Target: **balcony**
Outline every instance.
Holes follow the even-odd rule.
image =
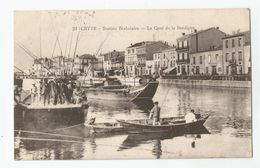
[[[177,46],[176,51],[187,50],[189,49],[189,46],[184,46],[186,47],[182,46],[184,47]]]
[[[176,62],[178,64],[189,64],[190,63],[190,59],[185,59],[181,60],[177,59]]]

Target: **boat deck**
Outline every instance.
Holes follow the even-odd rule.
[[[76,108],[81,108],[82,106],[82,104],[66,104],[50,105],[43,105],[34,104],[30,105],[23,105],[26,106],[27,109],[61,109]]]

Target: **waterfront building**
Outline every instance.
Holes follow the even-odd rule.
[[[165,75],[165,73],[176,74],[176,70],[177,64],[176,65],[177,54],[175,46],[171,47],[170,47],[166,49],[162,50],[162,59],[161,63],[162,71]]]
[[[156,52],[153,55],[154,67],[154,71],[156,75],[162,75],[164,73],[172,73],[176,66],[176,48],[174,47],[170,47]]]
[[[122,75],[124,70],[124,59],[125,59],[124,55],[124,51],[119,51],[113,50],[113,51],[103,54],[103,65],[104,73],[109,75],[113,75],[117,74],[118,75]]]
[[[160,62],[162,62],[161,55],[162,57],[162,52],[160,51],[158,51],[154,53],[153,56],[154,67],[154,71],[156,75],[160,75],[161,73],[161,67],[162,63]]]
[[[37,77],[42,77],[47,76],[51,71],[52,66],[53,68],[53,61],[51,59],[47,58],[36,58],[38,59],[34,59],[32,67],[30,70],[30,74]]]
[[[146,74],[145,67],[146,69],[146,61],[148,60],[152,60],[153,58],[153,54],[158,51],[169,47],[167,43],[166,42],[158,41],[143,41],[145,42],[141,42],[133,44],[126,48],[125,55],[125,72],[126,76],[132,77],[137,76],[141,76]]]
[[[71,58],[65,58],[64,61],[65,70],[65,74],[67,74],[68,75],[73,73],[72,69],[73,67],[73,59]]]
[[[224,70],[225,74],[229,75],[242,74],[246,74],[251,73],[251,54],[250,50],[251,44],[250,31],[246,31],[244,32],[238,32],[228,36],[222,38],[223,42],[223,52],[224,62],[223,60],[224,66]]]
[[[55,75],[59,75],[60,76],[64,75],[65,71],[65,57],[61,56],[57,56],[52,58],[53,61],[53,65],[52,69],[55,74]]]
[[[222,48],[220,47],[218,48],[211,48],[210,50],[202,52],[198,52],[190,54],[190,59],[191,57],[190,63],[191,71],[190,73],[191,75],[206,74],[210,75],[223,74],[223,61]]]
[[[150,60],[146,60],[146,66],[145,64],[146,68],[145,66],[146,75],[150,75],[150,76],[155,73],[155,67],[154,60],[152,59]]]
[[[77,55],[74,59],[73,70],[74,74],[83,74],[87,75],[94,76],[93,72],[97,65],[97,58],[90,54],[84,54],[80,56]]]
[[[185,75],[185,74],[189,75],[191,71],[190,64],[190,54],[195,53],[207,51],[211,49],[212,48],[217,48],[221,47],[222,43],[222,38],[225,37],[225,33],[221,31],[220,31],[218,27],[212,27],[210,28],[198,31],[196,30],[195,29],[193,33],[185,35],[183,32],[182,37],[181,37],[177,39],[177,49],[176,47],[177,55],[177,74],[181,75]]]

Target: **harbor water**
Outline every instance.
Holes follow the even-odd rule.
[[[17,114],[21,113],[21,109],[15,109],[15,119],[14,144],[15,142],[14,156],[16,160],[36,160],[41,159],[48,160],[52,159],[69,160],[75,159],[79,160],[90,159],[156,159],[193,158],[232,157],[252,157],[252,140],[251,99],[251,88],[230,88],[199,86],[179,85],[160,83],[153,100],[158,101],[161,108],[161,117],[180,116],[185,115],[188,110],[193,109],[197,112],[210,114],[209,118],[204,125],[206,131],[200,134],[186,134],[177,136],[169,133],[157,134],[128,134],[124,133],[118,134],[109,134],[91,135],[82,122],[73,126],[56,129],[47,132],[43,130],[31,131],[23,129],[23,121]],[[100,99],[90,100],[88,111],[94,114],[96,118],[96,122],[111,122],[117,119],[135,119],[148,118],[149,112],[153,105],[151,101],[128,102],[119,100],[115,101],[100,97]]]

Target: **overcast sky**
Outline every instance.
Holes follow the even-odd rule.
[[[73,27],[83,27],[84,30],[80,31],[76,54],[80,55],[86,53],[95,54],[100,47],[102,53],[114,50],[123,50],[132,43],[143,41],[159,40],[166,41],[171,44],[176,44],[176,38],[180,37],[183,32],[190,33],[194,28],[198,30],[205,29],[211,27],[218,27],[222,31],[229,34],[236,30],[244,31],[250,29],[249,20],[249,10],[245,9],[221,9],[199,10],[194,10],[107,10],[85,11],[17,11],[14,14],[14,42],[22,44],[37,56],[47,57],[51,57],[54,49],[56,39],[58,38],[53,56],[61,55],[61,52],[67,56],[73,57],[78,31],[73,31]],[[28,69],[32,64],[32,58],[27,55],[20,47],[14,44],[14,65],[22,69]],[[138,30],[119,30],[119,26],[124,27],[131,27]],[[96,27],[96,30],[91,29],[87,30],[87,26]],[[110,28],[116,28],[117,30],[107,30]],[[160,27],[164,29],[155,30]],[[103,43],[102,47],[99,46]]]

